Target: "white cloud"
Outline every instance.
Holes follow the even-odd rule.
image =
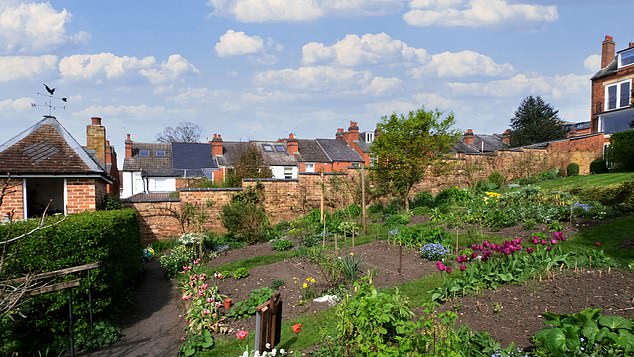
[[[409,46],[404,42],[393,38],[387,34],[383,33],[376,34],[365,34],[360,37],[355,34],[348,34],[341,40],[331,46],[327,46],[323,43],[311,42],[303,46],[302,51],[302,62],[305,64],[313,64],[330,62],[345,66],[357,66],[361,64],[368,64],[414,62],[421,63],[427,60],[428,56],[426,50],[421,48],[414,48]]]
[[[157,64],[156,59],[152,56],[141,58],[125,56],[117,56],[111,53],[100,53],[85,55],[81,54],[64,57],[59,63],[59,70],[62,77],[66,79],[77,80],[107,79],[109,80],[121,78],[130,74],[137,74],[148,79],[152,84],[160,84],[175,80],[185,75],[198,72],[198,70],[180,54],[173,54],[169,56],[167,60]]]
[[[224,57],[239,56],[258,53],[263,50],[264,44],[264,40],[258,36],[250,36],[243,32],[239,32],[229,29],[220,38],[215,47],[215,51],[219,57]]]
[[[448,83],[454,95],[473,97],[508,97],[534,95],[545,96],[550,96],[557,99],[566,97],[575,94],[583,93],[588,90],[588,75],[567,74],[565,75],[547,76],[518,74],[508,79],[498,80],[488,82],[476,83],[464,83],[452,82]]]
[[[6,53],[50,52],[53,48],[66,44],[86,41],[90,36],[84,32],[68,34],[65,28],[72,16],[66,9],[59,11],[55,10],[49,2],[43,3],[35,3],[4,1],[0,6],[0,49]]]
[[[593,73],[599,71],[601,68],[601,56],[597,54],[593,54],[586,57],[583,63],[586,70]]]
[[[558,21],[558,14],[557,7],[552,5],[536,5],[521,3],[510,4],[505,0],[411,0],[410,5],[410,10],[403,15],[404,21],[410,25],[421,26],[475,27],[509,25],[518,26],[530,24]]]
[[[102,106],[92,105],[77,113],[82,116],[92,116],[115,117],[138,118],[150,118],[163,115],[167,112],[166,108],[162,106],[150,106],[143,104],[139,105],[114,105]]]
[[[163,62],[156,68],[148,68],[140,70],[140,74],[147,78],[154,84],[163,83],[175,80],[185,75],[191,74],[199,72],[198,69],[180,54],[173,54],[168,57],[168,60]]]
[[[355,16],[364,15],[381,15],[391,12],[400,10],[405,0],[209,0],[209,4],[213,7],[215,15],[230,16],[241,22],[295,22],[312,21],[327,15],[351,15]]]
[[[437,93],[428,92],[424,92],[413,95],[414,100],[420,105],[424,105],[427,110],[431,109],[450,110],[454,110],[458,107],[464,105],[458,101],[444,96]]]
[[[32,98],[26,97],[15,99],[8,99],[0,101],[0,111],[12,110],[19,111],[25,111],[31,109],[31,105],[34,101]]]
[[[0,56],[0,82],[5,82],[15,80],[32,79],[50,71],[54,70],[57,64],[57,57],[53,55],[44,55],[42,56]]]
[[[409,74],[415,78],[420,78],[429,74],[433,74],[439,77],[491,76],[500,76],[509,75],[514,72],[513,66],[508,63],[500,64],[496,63],[493,59],[485,55],[472,51],[467,50],[459,52],[445,52],[433,55],[429,63],[421,67],[415,68],[409,71]]]
[[[357,95],[361,94],[380,95],[391,92],[399,87],[401,83],[400,79],[374,76],[370,71],[359,71],[347,68],[334,67],[330,66],[309,66],[296,69],[286,69],[265,71],[257,74],[255,78],[255,85],[271,87],[279,87],[296,90],[298,89],[316,92],[327,92],[331,94],[340,94]]]

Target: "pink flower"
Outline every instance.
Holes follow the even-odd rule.
[[[547,243],[546,239],[542,239],[541,242],[542,245],[546,245]]]
[[[183,266],[182,269],[184,271],[188,271],[192,269],[192,267],[190,266]]]
[[[533,237],[533,242],[534,244],[538,244],[539,242],[539,238],[536,236]]]
[[[556,239],[552,239],[551,242],[552,245],[556,245],[557,244],[557,240]]]
[[[183,295],[182,298],[182,300],[187,301],[190,299],[190,295]]]
[[[601,242],[597,241],[595,244],[597,247],[601,245]]]
[[[194,265],[199,265],[201,261],[201,259],[199,258],[194,261]]]
[[[223,274],[219,272],[215,272],[214,274],[214,278],[218,279],[222,279],[223,278]]]
[[[466,264],[465,266],[464,264],[460,266],[460,271],[465,271],[466,269]]]
[[[202,290],[206,290],[208,288],[208,284],[206,283],[204,284],[203,284],[201,288]]]
[[[553,250],[552,249],[552,246],[548,246],[547,249],[549,251]]]
[[[559,240],[563,240],[564,236],[563,238],[563,232],[559,231],[558,232],[554,232],[553,234],[553,238]]]
[[[243,340],[248,336],[248,331],[243,330],[239,330],[236,335],[238,339]]]
[[[198,294],[196,294],[200,297],[202,297],[204,294],[204,290],[199,290]]]
[[[216,302],[216,307],[219,308],[222,306],[224,305],[219,302]]]
[[[214,298],[210,297],[211,298],[207,298],[207,303],[213,303],[214,302]]]
[[[533,253],[533,248],[529,247],[528,246],[527,251],[530,255],[531,254]]]
[[[211,312],[207,309],[203,309],[205,310],[203,311],[204,315],[207,315]]]
[[[449,274],[451,274],[452,269],[450,267],[446,267],[446,272]]]
[[[439,260],[436,264],[437,269],[442,272],[443,271],[444,271],[448,268],[440,261]]]

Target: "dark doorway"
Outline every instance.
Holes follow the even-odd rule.
[[[27,218],[37,217],[42,215],[48,205],[47,215],[58,214],[64,214],[64,179],[60,178],[26,178],[27,198]]]

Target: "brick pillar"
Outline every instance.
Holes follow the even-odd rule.
[[[127,133],[127,137],[125,143],[125,157],[126,159],[130,159],[132,156],[132,144],[131,135]]]
[[[287,150],[290,155],[294,155],[298,153],[298,141],[295,137],[293,133],[290,133],[287,142]]]
[[[615,43],[612,36],[606,35],[604,41],[602,42],[601,63],[601,68],[606,68],[613,60],[615,56]]]
[[[101,123],[101,118],[97,117],[93,117],[91,120],[91,124],[87,126],[86,132],[87,142],[86,147],[96,152],[95,156],[98,162],[104,167],[106,163],[106,132],[105,128]]]
[[[359,128],[357,122],[351,121],[350,120],[350,125],[348,129],[347,136],[346,138],[349,145],[353,146],[354,141],[358,141],[359,139]]]
[[[212,141],[210,142],[212,149],[212,157],[222,156],[223,154],[223,140],[221,135],[219,134],[214,134],[213,137]]]

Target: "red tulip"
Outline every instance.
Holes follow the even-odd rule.
[[[596,242],[595,244],[597,247],[601,245],[601,243],[600,242]]]
[[[460,266],[460,270],[463,271],[467,270],[466,269],[466,267],[464,264]]]
[[[236,335],[237,338],[241,340],[244,340],[248,335],[248,331],[243,330],[239,330]]]
[[[292,326],[292,328],[293,332],[297,334],[299,334],[301,332],[302,326],[301,324],[297,323]]]

